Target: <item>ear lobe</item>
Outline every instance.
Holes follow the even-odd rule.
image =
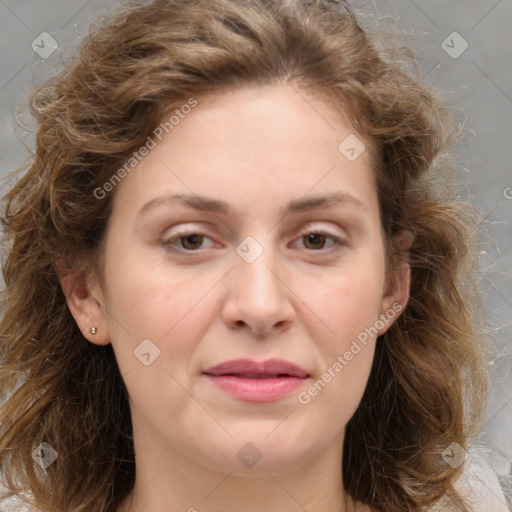
[[[105,345],[110,343],[106,322],[106,317],[102,303],[104,303],[103,296],[101,289],[94,276],[90,271],[73,268],[61,257],[56,262],[56,266],[61,288],[66,298],[67,305],[84,337],[93,343],[99,345]],[[91,330],[94,326],[96,330],[94,335]]]
[[[381,318],[386,318],[385,326],[379,330],[379,336],[385,333],[393,323],[399,315],[397,314],[403,311],[408,303],[410,290],[411,276],[411,270],[409,264],[409,251],[414,241],[414,235],[407,231],[400,231],[393,236],[392,243],[396,254],[392,269],[390,269],[391,274],[388,287],[383,297],[381,314]],[[393,312],[392,316],[389,312]]]

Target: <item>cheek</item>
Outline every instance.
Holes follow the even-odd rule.
[[[382,304],[384,280],[383,266],[377,261],[370,261],[360,258],[356,265],[344,268],[332,273],[323,284],[308,292],[306,296],[310,308],[328,329],[324,329],[329,335],[329,345],[331,349],[341,350],[368,327],[373,326],[378,319]]]
[[[183,317],[190,301],[195,295],[194,284],[186,283],[185,274],[175,270],[171,275],[163,259],[156,261],[147,258],[148,252],[137,246],[133,241],[125,240],[119,236],[110,240],[109,252],[106,260],[105,271],[108,277],[109,297],[109,311],[117,322],[129,332],[136,336],[153,336],[158,339],[167,331],[172,328],[177,319]]]
[[[180,384],[189,387],[187,382],[191,357],[197,345],[204,335],[205,328],[208,324],[206,308],[210,305],[208,291],[213,285],[208,278],[192,280],[186,273],[178,271],[171,273],[160,265],[149,265],[133,257],[124,259],[123,264],[111,265],[109,277],[110,286],[109,315],[108,319],[112,342],[118,364],[134,408],[146,418],[152,418],[156,411],[165,415],[172,409],[172,415],[180,415],[189,397]],[[149,363],[146,367],[143,360],[136,357],[149,352]],[[139,349],[144,340],[151,340],[150,344],[146,341],[144,352]]]
[[[376,340],[376,324],[378,320],[382,301],[383,269],[374,261],[370,263],[360,259],[357,267],[360,271],[354,266],[350,272],[346,269],[340,272],[329,280],[329,285],[323,288],[317,288],[317,292],[308,294],[308,304],[314,312],[317,319],[310,324],[310,336],[315,340],[324,373],[315,376],[316,380],[303,400],[329,405],[324,409],[337,418],[341,424],[351,416],[357,407],[366,386],[372,365]],[[324,414],[320,407],[318,414]]]
[[[160,353],[152,368],[161,366],[174,373],[180,374],[187,371],[187,363],[196,346],[203,337],[213,314],[212,299],[215,286],[221,275],[213,272],[196,277],[197,271],[176,267],[171,269],[165,258],[149,262],[144,257],[144,251],[126,251],[126,257],[121,257],[121,252],[114,249],[106,263],[109,287],[109,299],[107,303],[109,330],[118,361],[123,370],[140,366],[132,353],[144,339],[150,339],[159,349]]]
[[[336,298],[330,297],[324,310],[325,323],[335,332],[320,336],[314,337],[319,354],[321,373],[313,376],[310,385],[298,398],[299,403],[313,416],[317,416],[323,420],[325,427],[333,436],[346,425],[355,412],[363,396],[371,370],[376,342],[376,337],[372,330],[378,315],[378,302],[375,298],[375,283],[370,283],[366,286],[359,285],[356,292],[351,279],[347,279],[338,289]],[[322,334],[327,331],[322,328]]]

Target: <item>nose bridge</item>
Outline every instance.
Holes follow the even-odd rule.
[[[236,323],[244,322],[258,332],[263,332],[269,329],[274,325],[290,318],[292,308],[287,296],[287,289],[279,277],[279,255],[273,246],[270,235],[258,235],[247,237],[237,247],[234,269],[231,273],[232,285],[232,295],[228,301],[231,305],[229,318]]]
[[[271,236],[266,236],[258,235],[258,238],[250,236],[240,243],[236,250],[238,256],[235,266],[234,278],[237,284],[237,291],[240,296],[244,296],[251,302],[264,304],[269,301],[276,300],[279,294],[280,282],[271,270],[276,267],[276,252],[271,243]]]

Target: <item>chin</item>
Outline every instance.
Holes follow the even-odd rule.
[[[255,431],[253,436],[248,428],[243,439],[237,436],[222,447],[217,443],[199,458],[211,468],[224,472],[228,472],[238,476],[255,476],[259,474],[263,476],[268,476],[267,471],[273,474],[287,473],[307,463],[317,450],[320,451],[322,447],[304,446],[304,435],[293,439],[288,435],[288,443],[284,444],[278,438],[272,439],[273,434],[268,435],[268,431]]]

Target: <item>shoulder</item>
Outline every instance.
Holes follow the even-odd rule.
[[[10,497],[6,497],[7,493],[7,489],[0,483],[0,512],[31,512],[31,510],[28,506],[27,503],[18,497],[14,496]]]
[[[498,477],[492,467],[483,455],[477,451],[472,449],[468,452],[464,467],[463,473],[455,484],[455,487],[462,497],[469,512],[511,512],[509,508],[503,491],[500,485]],[[440,503],[430,511],[433,512],[439,512],[448,510]]]
[[[468,495],[468,505],[473,512],[510,512],[506,502],[506,498],[500,485],[498,477],[492,467],[482,454],[475,451],[469,451],[468,456],[466,469],[458,483],[458,485],[463,495]]]

